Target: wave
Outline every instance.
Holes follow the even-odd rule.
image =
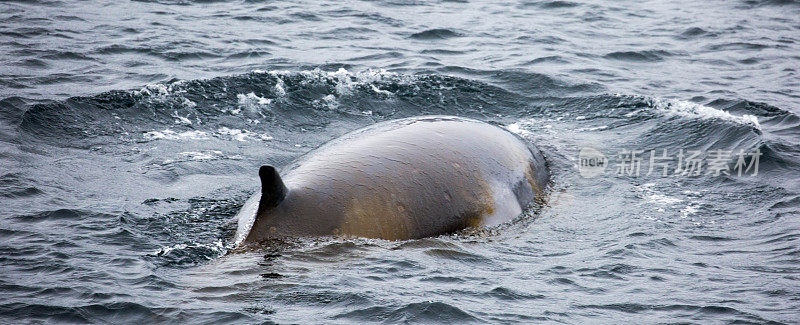
[[[764,170],[784,170],[796,165],[795,148],[790,144],[763,141],[763,133],[797,134],[800,117],[770,105],[742,101],[713,101],[706,105],[686,101],[634,95],[591,94],[603,89],[590,84],[571,84],[543,75],[518,71],[486,71],[451,69],[452,73],[473,75],[486,80],[481,81],[446,75],[409,75],[379,70],[349,71],[342,68],[337,70],[269,71],[257,70],[247,74],[202,80],[181,80],[147,85],[137,90],[109,92],[89,97],[74,97],[67,100],[33,105],[19,118],[25,141],[44,141],[58,146],[88,148],[98,145],[160,141],[178,141],[193,142],[215,140],[242,142],[265,142],[279,144],[281,139],[300,137],[303,130],[323,128],[332,121],[347,123],[354,128],[386,119],[426,114],[460,115],[498,122],[528,137],[543,131],[528,132],[530,121],[574,119],[575,123],[562,126],[592,132],[610,133],[622,128],[644,127],[645,131],[635,145],[645,148],[723,149],[752,151],[760,147],[765,154]],[[221,156],[205,150],[164,161],[163,166],[182,161],[214,160]],[[28,189],[13,195],[37,195],[37,190]],[[317,135],[319,144],[332,136],[323,132]],[[555,157],[560,157],[557,148],[551,148]]]
[[[544,9],[555,9],[570,8],[580,6],[581,4],[575,2],[565,1],[560,1],[558,0],[554,1],[548,0],[546,1],[541,1],[523,2],[517,6],[523,8],[532,7],[536,7]]]
[[[371,307],[364,309],[357,310],[336,316],[335,319],[345,319],[366,322],[414,323],[452,323],[461,324],[469,322],[480,322],[480,319],[452,305],[441,302],[421,302],[407,304],[400,308],[382,307]]]
[[[648,50],[646,51],[622,51],[612,52],[604,55],[605,58],[624,61],[635,62],[655,62],[664,60],[665,57],[672,56],[672,53],[662,50]]]
[[[21,198],[43,194],[43,190],[36,186],[36,183],[33,179],[27,178],[17,173],[6,173],[0,177],[0,196],[8,198]]]
[[[410,38],[420,40],[438,40],[459,37],[463,36],[462,34],[453,30],[449,29],[430,29],[424,31],[415,33],[409,36]]]
[[[776,6],[796,6],[800,5],[800,1],[796,0],[744,0],[743,3],[753,7]]]
[[[340,119],[342,114],[357,118],[383,118],[427,114],[461,114],[474,115],[511,110],[515,103],[504,99],[508,93],[499,88],[455,77],[435,75],[405,75],[379,70],[367,70],[353,73],[343,69],[335,71],[312,70],[295,72],[285,71],[256,71],[243,75],[191,81],[179,80],[148,85],[138,90],[126,91],[113,91],[89,97],[73,97],[63,101],[32,105],[21,117],[20,128],[23,132],[44,139],[57,140],[68,146],[86,147],[98,143],[195,136],[200,137],[222,128],[266,135],[276,125],[300,126],[326,123],[330,120]]]
[[[740,116],[736,116],[726,111],[703,105],[698,104],[691,102],[679,100],[656,98],[648,98],[649,104],[655,109],[669,116],[677,116],[686,117],[697,120],[715,119],[716,120],[749,126],[760,131],[761,127],[756,116],[749,114],[744,114]]]
[[[649,311],[663,311],[669,313],[675,313],[676,318],[688,312],[699,318],[715,317],[715,319],[722,319],[731,318],[727,321],[735,322],[745,320],[752,322],[767,323],[770,321],[753,314],[733,308],[721,305],[689,305],[685,304],[659,305],[654,305],[634,303],[610,303],[608,304],[590,304],[575,306],[580,309],[608,310],[622,312],[629,314],[637,314]],[[662,317],[670,317],[666,315]]]

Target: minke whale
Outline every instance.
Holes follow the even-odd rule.
[[[519,216],[527,206],[543,201],[549,176],[546,162],[541,152],[518,136],[501,127],[471,119],[449,116],[425,116],[386,121],[345,134],[302,156],[280,171],[272,166],[262,166],[259,170],[262,191],[248,199],[238,214],[238,228],[234,240],[236,246],[262,242],[276,238],[330,235],[402,240],[442,235],[470,227],[498,225]]]

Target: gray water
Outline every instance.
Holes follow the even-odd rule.
[[[4,323],[34,322],[111,323],[235,323],[492,322],[611,323],[797,323],[800,319],[800,172],[800,18],[800,3],[789,1],[608,2],[548,1],[501,3],[477,1],[407,1],[282,3],[251,1],[1,1],[0,8],[0,319]],[[341,134],[379,121],[425,114],[460,115],[502,125],[543,149],[553,174],[548,204],[499,227],[411,241],[329,238],[305,238],[244,252],[231,252],[236,211],[258,187],[257,168],[264,163],[285,166],[298,156]],[[615,174],[619,151],[667,149],[674,158],[679,150],[761,152],[758,175],[646,175]],[[578,154],[583,147],[593,147],[610,158],[610,166],[597,178],[580,176]]]

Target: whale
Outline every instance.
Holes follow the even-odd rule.
[[[468,118],[451,116],[422,116],[380,122],[345,134],[305,154],[281,169],[266,164],[258,169],[262,192],[252,195],[237,214],[238,226],[234,240],[236,247],[277,239],[316,236],[338,236],[372,238],[391,240],[408,240],[447,234],[471,227],[484,227],[502,224],[516,218],[531,206],[544,204],[549,175],[545,157],[537,147],[502,127]]]

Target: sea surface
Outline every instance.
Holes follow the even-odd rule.
[[[168,0],[148,1],[0,0],[0,323],[432,323],[683,323],[789,324],[800,322],[800,4],[790,0],[674,1],[514,1],[446,0],[312,1]],[[504,126],[544,150],[552,175],[547,203],[504,225],[419,240],[396,241],[350,238],[303,238],[245,251],[232,250],[236,212],[259,187],[257,168],[265,163],[281,167],[321,144],[354,129],[390,119],[429,114],[459,115]],[[584,178],[579,152],[587,147],[606,156],[606,168]],[[667,177],[649,162],[664,155],[668,156]],[[677,162],[693,161],[701,174],[682,173]],[[626,165],[629,150],[636,152],[641,164]]]

